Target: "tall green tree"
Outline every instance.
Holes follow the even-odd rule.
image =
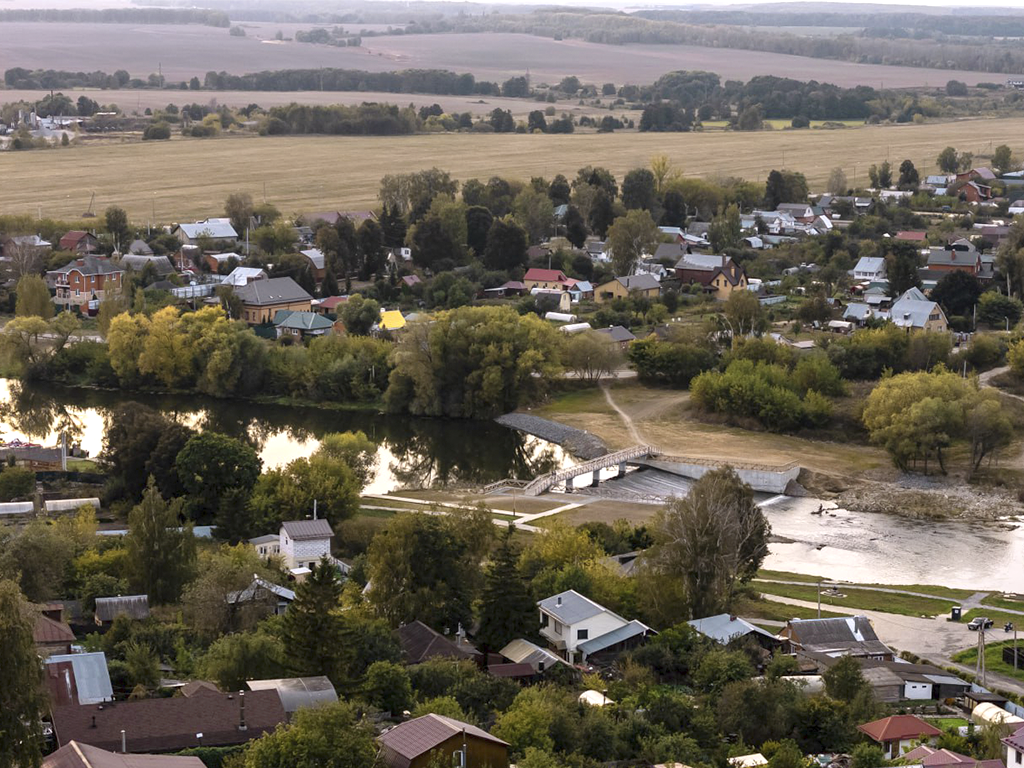
[[[576,248],[582,248],[586,242],[588,232],[586,222],[578,209],[574,206],[570,205],[567,210],[563,219],[563,223],[566,239]]]
[[[367,719],[358,717],[354,706],[343,701],[316,707],[301,708],[291,723],[280,726],[272,733],[250,742],[243,753],[239,764],[241,768],[371,768],[376,764],[377,749],[374,730]]]
[[[519,548],[513,543],[514,526],[509,526],[499,545],[493,554],[486,573],[478,610],[479,627],[475,636],[476,641],[485,652],[498,652],[511,641],[518,638],[530,638],[536,634],[537,624],[536,604],[528,583],[519,570]]]
[[[995,169],[1001,173],[1005,173],[1014,169],[1016,164],[1011,149],[1008,145],[1004,144],[996,147],[993,154],[992,160],[992,164]]]
[[[129,245],[131,237],[131,229],[127,215],[123,208],[115,206],[109,206],[104,213],[104,221],[107,231],[113,239],[115,247],[119,249],[124,249]]]
[[[673,501],[658,514],[654,527],[655,545],[647,561],[656,571],[679,580],[684,589],[691,618],[698,618],[715,614],[728,609],[738,586],[752,579],[767,554],[770,525],[753,498],[753,491],[729,467],[708,472],[696,481],[685,498]]]
[[[799,203],[807,201],[808,187],[805,176],[798,172],[771,170],[766,183],[765,200],[765,207],[769,210],[775,210],[780,203]]]
[[[621,192],[622,202],[627,210],[638,209],[652,210],[656,204],[657,198],[656,190],[657,182],[654,173],[646,168],[635,168],[628,172],[623,179]]]
[[[225,214],[230,220],[232,226],[240,237],[244,237],[245,231],[249,228],[251,219],[254,213],[254,202],[250,193],[241,192],[229,194],[225,202]]]
[[[724,209],[720,209],[718,214],[709,225],[708,236],[712,248],[716,253],[728,248],[734,248],[740,244],[742,237],[742,227],[739,207],[733,204]]]
[[[181,501],[165,502],[151,477],[140,503],[129,512],[127,542],[129,579],[133,590],[147,594],[152,604],[174,603],[179,599],[183,588],[193,576],[196,562],[196,547],[191,524],[183,524],[183,505]]]
[[[307,578],[296,587],[296,597],[285,616],[283,626],[283,634],[288,652],[288,664],[295,676],[327,675],[337,686],[345,682],[350,647],[340,609],[342,587],[336,567],[325,558],[316,564]]]
[[[901,162],[899,169],[899,177],[897,181],[898,188],[902,190],[914,190],[919,186],[920,180],[919,173],[914,164],[911,160],[907,159]]]
[[[525,266],[527,259],[527,236],[525,230],[510,216],[494,220],[488,232],[483,258],[484,263],[489,269],[506,271]]]
[[[36,768],[41,762],[40,748],[43,742],[41,723],[47,708],[47,699],[43,686],[43,671],[33,640],[33,612],[14,581],[0,579],[0,637],[4,638],[0,646],[0,667],[3,671],[4,684],[0,688],[0,765],[21,768]]]
[[[910,288],[921,286],[919,271],[920,259],[917,248],[911,243],[895,241],[889,241],[888,246],[888,252],[885,257],[886,261],[886,272],[888,279],[890,296],[897,298]]]
[[[937,155],[936,163],[939,169],[947,174],[952,174],[957,172],[959,168],[959,160],[957,151],[954,147],[948,146]]]
[[[975,276],[965,271],[954,270],[945,273],[930,293],[930,298],[941,305],[946,312],[947,316],[959,316],[970,317],[982,291],[981,285]]]
[[[55,311],[55,306],[48,287],[44,279],[38,275],[23,275],[18,281],[15,289],[16,297],[15,314],[19,317],[35,316],[45,319],[53,318]]]
[[[631,210],[624,216],[617,218],[607,232],[607,247],[611,250],[612,262],[617,275],[628,275],[639,260],[653,251],[658,242],[659,233],[656,224],[647,210]]]
[[[214,432],[205,432],[188,439],[175,460],[175,468],[184,488],[189,495],[189,503],[195,515],[207,515],[215,513],[220,507],[221,500],[229,489],[251,490],[260,474],[261,461],[253,448],[237,439]]]
[[[857,659],[851,656],[842,656],[840,660],[826,671],[823,676],[827,694],[834,699],[850,702],[868,686]]]

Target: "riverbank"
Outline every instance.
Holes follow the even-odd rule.
[[[1005,488],[966,485],[961,479],[952,477],[936,478],[906,475],[893,482],[876,482],[864,481],[839,493],[834,498],[836,505],[852,511],[891,514],[921,520],[957,520],[998,521],[1024,519],[1024,507],[1015,491]],[[1006,530],[1014,530],[1017,526],[1016,522],[1006,522]]]
[[[514,412],[497,417],[495,421],[501,425],[542,439],[561,446],[577,458],[584,460],[591,460],[607,454],[609,450],[602,440],[590,432],[532,414],[518,412]]]

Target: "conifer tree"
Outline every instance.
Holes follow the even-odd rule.
[[[132,509],[128,517],[129,532],[126,538],[131,585],[134,590],[148,595],[153,604],[165,604],[177,601],[185,584],[192,578],[196,561],[196,547],[191,524],[182,526],[183,506],[179,498],[170,503],[163,499],[151,475],[141,502]]]
[[[313,568],[308,578],[297,586],[295,599],[285,616],[284,635],[290,658],[289,662],[295,675],[327,675],[336,686],[344,682],[352,643],[347,642],[345,622],[339,611],[342,587],[336,568],[325,557]]]
[[[475,638],[483,649],[496,652],[515,639],[533,637],[536,633],[538,622],[535,602],[528,585],[518,568],[519,550],[512,541],[514,526],[509,526],[494,554],[485,576],[485,582],[479,606],[479,616],[480,626]]]

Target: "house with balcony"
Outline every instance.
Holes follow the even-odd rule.
[[[47,273],[47,280],[55,288],[54,303],[65,310],[74,307],[85,310],[94,310],[109,292],[120,293],[126,268],[105,257],[87,254],[73,260],[63,267]]]

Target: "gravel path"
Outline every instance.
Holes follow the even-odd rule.
[[[588,432],[531,414],[515,412],[495,418],[496,422],[504,426],[530,434],[560,445],[578,458],[588,460],[600,457],[608,453],[608,449],[600,438]]]
[[[619,407],[613,399],[609,388],[606,383],[602,382],[601,387],[605,398],[609,405],[619,416],[623,421],[634,443],[639,445],[644,443],[631,417]]]

